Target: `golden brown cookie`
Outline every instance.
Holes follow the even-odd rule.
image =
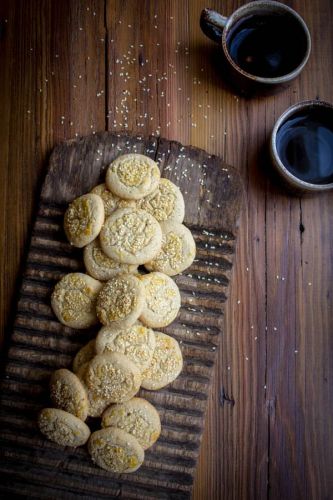
[[[141,372],[137,366],[126,356],[120,353],[103,353],[105,354],[96,355],[89,364],[83,376],[85,384],[92,398],[94,396],[105,400],[106,404],[123,402],[129,400],[138,392],[141,382]]]
[[[133,325],[140,315],[143,309],[145,301],[144,296],[144,288],[139,278],[130,274],[124,274],[115,277],[106,283],[99,294],[97,300],[96,309],[98,318],[103,325],[112,326],[114,329],[127,328]]]
[[[120,429],[110,427],[96,431],[92,434],[88,444],[88,450],[92,459],[97,465],[106,470],[117,473],[128,473],[136,471],[140,467],[144,460],[144,450],[138,442],[135,437]]]
[[[194,240],[190,230],[183,225],[173,221],[160,222],[163,234],[162,241],[162,245],[161,249],[155,258],[145,264],[146,269],[150,271],[159,271],[171,276],[173,276],[182,272],[192,264],[195,257],[196,249]]]
[[[169,325],[176,317],[179,311],[181,304],[181,299],[178,287],[171,277],[159,272],[152,272],[140,277],[145,289],[145,305],[140,317],[140,320],[146,325],[152,328],[160,328]]]
[[[140,154],[132,154],[121,155],[111,163],[107,171],[105,181],[108,189],[117,195],[121,198],[135,200],[139,199],[147,195],[156,189],[158,185],[160,177],[160,171],[155,161],[148,157]]]
[[[156,345],[151,364],[147,370],[142,375],[142,387],[149,390],[159,390],[175,380],[181,372],[183,364],[182,354],[178,342],[173,338],[160,332],[155,332],[156,338]]]
[[[102,227],[104,220],[104,206],[101,197],[95,194],[90,193],[77,198],[71,203],[66,211],[64,219],[64,227],[66,235],[70,243],[75,246],[80,248],[86,245],[95,239],[98,235]]]
[[[124,403],[112,405],[105,410],[102,416],[102,427],[116,427],[124,430],[135,437],[143,448],[145,450],[153,445],[157,440],[161,432],[161,424],[159,415],[154,406],[144,399],[135,397]]]
[[[85,444],[89,438],[90,434],[90,429],[82,420],[71,414],[60,409],[50,408],[45,408],[40,413],[38,419],[39,430],[50,440],[60,445],[65,446],[77,447]]]
[[[111,258],[121,263],[138,265],[143,264],[154,258],[160,250],[162,242],[162,232],[159,224],[153,216],[143,210],[135,208],[126,208],[115,210],[106,220],[100,234],[100,239],[101,247],[105,254]]]
[[[60,369],[53,372],[50,381],[50,397],[55,407],[63,410],[74,415],[84,421],[85,421],[88,415],[88,398],[85,389],[80,380],[74,373],[66,369]]]
[[[155,346],[155,333],[150,329],[138,322],[129,328],[121,330],[115,330],[105,326],[99,332],[96,338],[96,351],[100,354],[108,352],[119,352],[127,356],[137,365],[140,370],[146,369],[150,364],[153,354]]]
[[[148,212],[155,217],[157,221],[161,222],[163,221],[172,220],[181,223],[183,222],[185,214],[185,207],[183,195],[178,187],[169,180],[165,178],[161,178],[159,183],[157,189],[137,202],[138,203],[138,207]]]
[[[64,276],[56,285],[51,298],[51,305],[54,312],[60,322],[67,326],[80,329],[87,328],[97,323],[96,306],[96,302],[97,296],[103,286],[100,282],[85,274],[81,273],[71,273]]]

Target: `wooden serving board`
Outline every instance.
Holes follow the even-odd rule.
[[[204,422],[204,417],[217,347],[222,333],[224,304],[226,300],[232,265],[242,193],[240,177],[236,170],[224,164],[221,159],[198,149],[163,139],[135,137],[123,134],[102,133],[61,144],[54,149],[43,187],[18,300],[17,312],[1,386],[0,443],[2,458],[0,462],[0,491],[27,497],[59,499],[166,498],[181,499],[190,497]],[[162,434],[157,443],[147,451],[144,464],[135,474],[119,475],[107,473],[93,464],[85,448],[73,449],[60,447],[43,438],[36,426],[37,412],[48,404],[48,380],[52,371],[61,367],[70,367],[74,355],[83,344],[95,335],[96,329],[78,331],[61,325],[54,316],[50,307],[50,295],[56,282],[66,273],[83,270],[82,251],[70,246],[65,237],[62,226],[64,210],[72,199],[88,191],[103,180],[106,167],[115,157],[128,152],[143,153],[157,160],[163,175],[177,184],[183,192],[186,205],[185,224],[191,229],[197,244],[197,257],[191,268],[175,278],[182,294],[182,308],[175,322],[163,330],[180,341],[184,359],[184,369],[176,381],[160,391],[141,390],[140,394],[158,408],[162,423]],[[98,428],[98,422],[93,422],[91,427]]]

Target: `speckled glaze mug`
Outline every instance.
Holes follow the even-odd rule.
[[[307,62],[311,51],[311,39],[309,31],[304,21],[299,14],[289,7],[279,2],[271,0],[258,0],[244,5],[235,11],[230,17],[226,17],[213,10],[206,8],[201,13],[200,24],[202,31],[211,39],[221,45],[222,51],[221,65],[227,78],[240,93],[246,95],[275,93],[289,86],[290,82],[300,74]]]

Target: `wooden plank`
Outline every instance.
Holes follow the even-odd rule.
[[[2,471],[7,477],[16,474],[18,478],[26,480],[31,492],[34,486],[52,495],[65,486],[70,495],[79,496],[84,492],[98,498],[105,492],[146,498],[149,493],[164,497],[184,498],[189,496],[193,482],[210,383],[219,340],[227,291],[230,280],[240,207],[243,191],[238,171],[223,163],[220,159],[201,150],[163,139],[137,137],[118,133],[111,134],[104,132],[64,143],[55,148],[42,190],[39,210],[20,295],[15,323],[2,385],[4,393],[0,418],[2,430],[0,434],[6,466]],[[87,453],[65,453],[51,442],[45,442],[36,428],[36,411],[30,409],[47,405],[47,387],[49,376],[55,368],[70,365],[79,341],[83,342],[96,333],[96,328],[81,333],[64,326],[55,320],[49,304],[51,290],[57,278],[71,270],[81,269],[82,255],[67,243],[61,225],[64,211],[69,201],[88,191],[101,180],[107,166],[117,155],[134,151],[148,154],[159,162],[162,173],[178,184],[183,191],[187,188],[185,221],[198,241],[198,258],[191,268],[176,279],[182,294],[182,308],[176,322],[164,329],[180,341],[184,359],[184,371],[174,382],[160,391],[141,391],[141,395],[156,405],[160,413],[163,429],[160,439],[154,447],[146,452],[145,461],[139,472],[129,476],[111,475],[97,469],[91,462]],[[100,478],[99,484],[92,482],[88,490],[80,481],[81,474]],[[54,490],[50,489],[50,469]],[[18,436],[17,427],[24,429]],[[6,492],[11,488],[6,480]],[[187,182],[190,175],[194,182]],[[219,264],[218,273],[213,269]]]
[[[2,77],[0,97],[2,116],[0,129],[2,149],[1,162],[2,181],[0,185],[0,203],[4,241],[0,248],[1,282],[1,294],[0,336],[1,342],[13,319],[14,309],[8,317],[6,313],[14,303],[16,279],[20,280],[19,266],[25,254],[30,237],[32,216],[43,177],[46,159],[55,142],[105,128],[105,103],[104,92],[105,80],[104,67],[105,63],[104,24],[104,5],[97,0],[90,0],[88,7],[78,0],[59,2],[37,0],[23,3],[19,0],[1,2],[1,39],[0,50],[5,72]]]

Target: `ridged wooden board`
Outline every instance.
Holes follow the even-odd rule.
[[[43,187],[18,300],[17,311],[1,386],[0,443],[2,458],[0,462],[1,492],[47,499],[71,498],[110,499],[118,497],[129,499],[158,498],[184,499],[190,496],[199,449],[209,388],[213,373],[216,351],[223,329],[223,313],[229,284],[242,196],[242,188],[238,172],[218,158],[198,149],[160,138],[144,138],[122,134],[101,133],[61,144],[54,149]],[[78,331],[61,325],[54,316],[50,307],[50,295],[56,282],[67,272],[83,270],[82,251],[74,248],[67,242],[62,227],[63,215],[67,205],[74,198],[89,191],[104,179],[105,168],[115,157],[128,152],[143,153],[157,160],[163,175],[177,184],[184,194],[186,206],[185,224],[191,229],[197,244],[197,256],[191,268],[175,278],[182,294],[182,308],[175,322],[163,330],[180,341],[184,359],[184,368],[178,379],[163,390],[153,392],[141,390],[141,395],[155,405],[161,415],[162,431],[160,439],[146,454],[144,465],[134,474],[122,475],[109,474],[92,464],[85,447],[75,450],[58,446],[44,439],[36,427],[36,417],[39,410],[48,404],[48,379],[54,369],[71,366],[72,359],[80,346],[95,335],[96,329]],[[91,420],[93,429],[98,427],[98,422]]]

